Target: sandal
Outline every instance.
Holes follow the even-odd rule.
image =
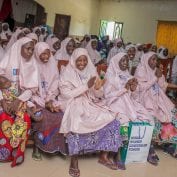
[[[37,152],[33,152],[32,155],[33,160],[37,161],[41,161],[42,159],[41,153]]]
[[[99,163],[105,166],[110,169],[115,170],[119,169],[118,168],[118,166],[112,162],[107,162],[109,161],[105,162],[99,160],[98,163]]]
[[[75,168],[71,168],[70,166],[69,171],[69,175],[73,177],[79,177],[80,175],[80,170]]]
[[[151,164],[155,166],[157,166],[158,165],[158,161],[155,157],[154,155],[148,155],[147,161]]]
[[[118,169],[122,170],[126,170],[125,163],[121,161],[117,161],[119,162],[116,162]]]

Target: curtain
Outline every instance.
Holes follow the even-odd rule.
[[[159,20],[157,27],[156,42],[158,47],[163,46],[169,49],[170,56],[171,55],[177,55],[177,22],[160,21]]]
[[[3,0],[3,1],[0,12],[0,20],[3,21],[6,19],[7,19],[8,16],[12,13],[12,9],[11,0]]]

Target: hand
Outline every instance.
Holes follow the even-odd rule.
[[[51,112],[54,112],[53,101],[51,100],[45,103],[45,108]]]
[[[89,88],[93,87],[94,84],[96,79],[96,76],[95,76],[91,78],[90,79],[87,83],[88,87]]]
[[[3,109],[4,112],[10,115],[11,115],[11,113],[9,109],[9,105],[6,100],[2,99],[4,100],[1,100],[1,105]]]
[[[161,69],[160,68],[156,68],[156,70],[155,74],[157,78],[158,78],[162,77],[162,73],[163,74]]]
[[[104,84],[106,81],[104,78],[103,80],[99,78],[98,77],[95,83],[94,88],[95,90],[99,90]]]
[[[19,110],[22,105],[23,102],[20,100],[16,98],[9,106],[9,110],[11,113],[12,114],[16,114]]]

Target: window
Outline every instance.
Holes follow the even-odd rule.
[[[111,21],[101,20],[99,35],[100,38],[106,35],[109,35],[109,39],[112,40],[117,38],[122,37],[122,35],[123,23]]]

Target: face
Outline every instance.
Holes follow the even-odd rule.
[[[145,44],[144,43],[143,48],[144,53],[147,53],[148,51],[147,45]]]
[[[97,48],[97,41],[92,41],[91,44],[92,47],[95,51]]]
[[[47,63],[49,61],[51,54],[50,55],[50,51],[51,50],[47,49],[45,50],[40,54],[39,59],[42,61],[40,62]]]
[[[21,54],[23,58],[27,61],[29,61],[31,58],[33,54],[34,50],[34,45],[33,41],[31,41],[27,43],[22,46],[21,50]]]
[[[30,33],[31,33],[30,29],[26,29],[24,32],[25,35],[29,34]]]
[[[38,28],[35,32],[38,37],[40,36],[41,32]]]
[[[128,66],[129,60],[127,55],[123,56],[119,62],[119,66],[122,71],[124,71],[128,69]]]
[[[25,34],[22,32],[18,34],[17,39],[21,39],[21,38],[25,37]]]
[[[6,25],[2,25],[4,26],[2,27],[4,31],[7,31],[8,29],[8,25],[4,24]]]
[[[78,59],[77,57],[76,64],[76,68],[81,71],[84,70],[88,63],[88,60],[86,56],[85,55],[81,55]]]
[[[90,37],[86,37],[85,39],[87,43],[88,42],[90,41]]]
[[[6,89],[10,87],[11,85],[10,79],[9,81],[7,78],[6,78],[2,76],[0,76],[0,89]]]
[[[35,46],[37,44],[37,40],[36,39],[32,39],[34,43]]]
[[[61,45],[61,42],[59,40],[53,44],[53,47],[56,51],[60,49]]]
[[[75,43],[73,39],[71,39],[68,43],[66,47],[66,50],[69,55],[73,55],[72,54],[75,48]]]
[[[122,47],[122,42],[121,41],[117,43],[117,47],[119,48]]]
[[[45,28],[41,28],[41,34],[43,34],[44,36],[45,32]]]
[[[138,46],[138,51],[142,51],[143,49],[143,45],[139,45],[141,46]]]
[[[153,47],[152,45],[151,51],[155,52],[156,54],[157,50],[157,46],[155,44]]]
[[[130,60],[133,60],[135,56],[136,52],[136,49],[133,47],[131,47],[128,51],[127,53]]]
[[[153,55],[149,58],[148,63],[149,65],[152,70],[156,70],[155,69],[157,66],[157,56],[155,55]]]
[[[168,56],[168,49],[164,49],[163,52],[163,54],[164,56]]]

